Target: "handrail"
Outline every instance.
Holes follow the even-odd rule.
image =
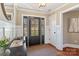
[[[10,20],[8,18],[5,10],[4,3],[1,3],[1,7],[4,15],[7,20]]]

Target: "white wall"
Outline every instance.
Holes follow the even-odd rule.
[[[16,37],[22,37],[23,35],[23,31],[22,26],[16,26]]]
[[[49,43],[55,46],[57,46],[57,35],[56,22],[56,14],[53,14],[49,16],[49,40],[50,38]]]
[[[0,20],[0,40],[3,36],[4,38],[3,33],[3,27],[5,30],[5,34],[6,38],[10,39],[11,41],[13,38],[13,32],[12,23],[7,22],[3,21]]]
[[[56,20],[58,20],[57,16],[61,16],[56,14],[58,13],[52,13],[54,14],[50,15],[48,21],[49,19],[49,28],[48,26],[49,30],[49,33],[48,31],[49,35],[48,36],[50,40],[49,41],[50,44],[54,45],[57,49],[62,50],[63,45],[63,41],[61,35],[62,35],[61,32],[61,27],[58,23],[57,25],[58,21]]]

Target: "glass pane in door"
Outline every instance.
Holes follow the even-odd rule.
[[[31,22],[31,36],[39,36],[39,20],[37,19],[32,19]]]
[[[28,26],[27,28],[28,22],[27,23],[28,18],[26,17],[24,17],[23,22],[23,27],[24,31],[22,32],[24,32],[24,36],[27,36],[27,30]]]
[[[41,39],[40,40],[41,44],[44,44],[44,39],[45,35],[44,37],[45,33],[45,22],[44,18],[41,18],[40,22],[41,20],[40,24],[41,28],[40,31],[41,29],[40,37]]]
[[[41,20],[41,35],[44,35],[45,33],[45,22],[43,18]]]

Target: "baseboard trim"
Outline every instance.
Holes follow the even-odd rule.
[[[75,44],[64,44],[63,48],[66,47],[78,48],[79,48],[79,45]]]
[[[61,52],[62,50],[57,49],[55,46],[49,43],[47,44],[55,48],[56,50]]]

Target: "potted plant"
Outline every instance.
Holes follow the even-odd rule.
[[[1,38],[3,39],[0,39],[0,56],[3,56],[6,48],[8,46],[9,40],[5,38]]]

